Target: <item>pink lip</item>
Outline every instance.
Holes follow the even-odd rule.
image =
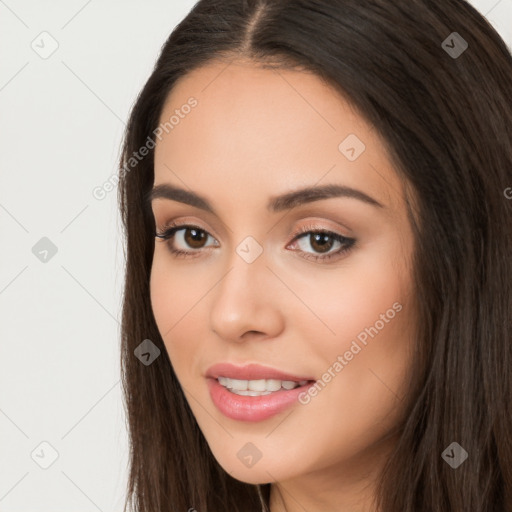
[[[211,366],[206,372],[207,382],[211,398],[218,409],[229,418],[241,421],[261,421],[269,418],[281,412],[298,401],[299,395],[307,390],[317,380],[310,376],[298,376],[256,364],[249,364],[241,367],[228,363],[222,363]],[[253,380],[268,379],[285,380],[298,382],[303,381],[308,381],[305,385],[289,390],[282,389],[271,394],[252,397],[248,396],[238,395],[230,391],[220,384],[217,379],[219,376],[242,380]]]
[[[313,377],[309,376],[297,376],[268,367],[257,364],[250,364],[243,366],[236,366],[230,363],[220,363],[212,366],[206,371],[206,377],[210,377],[216,379],[221,376],[233,379],[244,380],[274,379],[279,380],[286,380],[298,382],[305,380],[317,380]]]
[[[302,386],[289,390],[279,390],[268,395],[256,396],[244,396],[233,393],[220,384],[216,378],[208,377],[207,382],[211,398],[215,405],[225,416],[235,420],[253,422],[265,420],[281,412],[298,401],[299,395],[307,390],[315,382],[309,382]]]

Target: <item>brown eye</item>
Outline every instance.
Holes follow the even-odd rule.
[[[334,258],[339,258],[351,250],[356,242],[355,238],[348,238],[334,232],[312,228],[303,228],[295,239],[294,245],[298,246],[303,258],[319,262],[326,262]],[[168,244],[170,252],[177,257],[195,257],[204,255],[203,249],[219,247],[219,242],[205,230],[197,226],[191,225],[173,225],[166,230],[155,235]],[[212,240],[213,244],[207,245],[208,237]],[[331,251],[337,243],[339,247],[335,251]]]
[[[197,226],[191,225],[175,225],[161,233],[156,233],[155,236],[168,243],[170,252],[176,255],[182,256],[191,255],[195,256],[200,255],[202,249],[212,247],[212,245],[205,245],[209,238],[216,243],[216,240],[206,231]],[[216,245],[218,246],[218,241]]]
[[[316,228],[312,226],[304,226],[295,238],[294,244],[298,249],[304,259],[320,262],[324,263],[333,259],[340,258],[347,253],[355,246],[356,239],[346,237],[340,234],[326,230]]]
[[[312,248],[316,251],[321,253],[328,252],[332,247],[334,243],[333,237],[326,233],[313,233],[309,235],[310,239],[310,244]]]
[[[190,247],[195,249],[199,249],[203,247],[204,243],[207,239],[206,233],[202,230],[194,228],[189,227],[184,229],[184,235],[183,237],[186,244]]]

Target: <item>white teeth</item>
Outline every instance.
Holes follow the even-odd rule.
[[[305,385],[308,381],[304,380],[299,382],[291,381],[283,381],[275,379],[242,380],[236,379],[232,379],[220,376],[218,378],[219,383],[239,395],[252,396],[257,396],[266,394],[280,390],[282,388],[289,390]]]
[[[248,380],[232,380],[231,385],[233,390],[240,390],[240,391],[244,390],[248,390],[248,386],[249,382]]]
[[[266,383],[265,379],[262,379],[258,380],[252,380],[248,381],[248,389],[254,391],[266,391]]]
[[[273,379],[270,379],[266,380],[266,389],[270,391],[276,391],[280,389],[281,389],[281,381],[279,380]]]

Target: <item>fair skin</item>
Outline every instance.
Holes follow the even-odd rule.
[[[156,143],[154,186],[170,184],[204,196],[216,213],[166,198],[152,200],[157,233],[162,233],[169,221],[197,226],[205,232],[203,241],[185,230],[178,231],[172,241],[156,239],[150,285],[153,313],[175,372],[202,433],[219,464],[236,479],[249,483],[272,483],[271,512],[370,512],[375,480],[396,438],[388,435],[402,413],[413,346],[412,267],[413,237],[406,213],[402,185],[377,134],[340,95],[319,78],[307,72],[262,69],[253,63],[238,61],[230,64],[214,62],[193,71],[178,82],[168,98],[160,119],[165,122],[193,96],[199,104]],[[263,421],[247,422],[226,417],[212,402],[204,374],[212,364],[227,361],[235,364],[258,363],[296,375],[311,375],[320,380],[363,330],[375,325],[389,309],[392,314],[374,336],[353,356],[307,404],[296,403],[284,411]],[[331,184],[353,187],[382,204],[382,208],[353,197],[330,197],[276,212],[267,210],[267,202],[273,197],[306,187]],[[356,243],[348,252],[335,256],[342,244],[328,237],[327,254],[335,255],[331,260],[312,260],[326,255],[312,235],[294,237],[301,226],[356,239]],[[367,148],[352,162],[337,147],[350,134],[356,134]],[[250,264],[236,252],[237,246],[250,235],[263,250]],[[250,441],[263,455],[251,468],[242,463],[236,453]],[[169,246],[194,253],[188,258],[174,256]],[[392,305],[397,303],[403,307],[395,314]]]

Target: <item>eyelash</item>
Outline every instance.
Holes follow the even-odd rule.
[[[357,239],[346,237],[334,232],[319,229],[314,226],[303,226],[294,233],[292,242],[304,237],[308,234],[320,234],[327,235],[334,240],[342,244],[342,247],[336,251],[323,256],[317,256],[299,250],[308,256],[302,256],[306,260],[320,261],[324,262],[336,257],[344,255],[353,249]],[[190,224],[184,224],[172,223],[165,226],[161,232],[157,232],[155,236],[161,239],[162,242],[166,242],[172,239],[177,231],[189,228],[197,230],[207,234],[208,236],[212,236],[205,230],[198,226]],[[168,246],[170,251],[175,257],[182,258],[192,258],[200,255],[201,249],[190,251],[186,251],[179,249],[175,249],[169,242]]]

